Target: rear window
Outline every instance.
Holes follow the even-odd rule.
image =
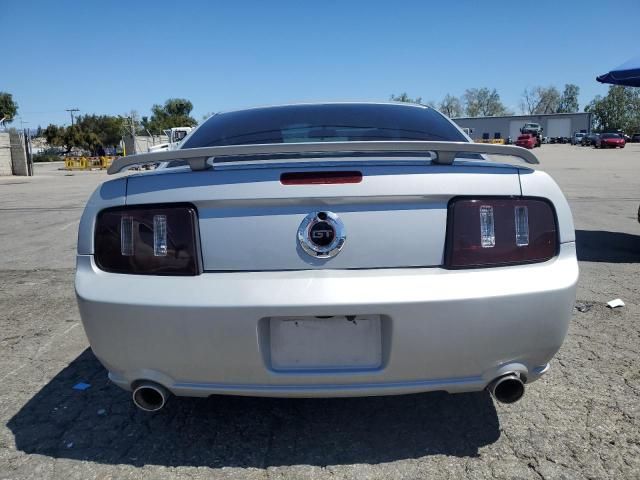
[[[407,105],[389,104],[322,104],[318,105],[297,105],[257,108],[219,114],[212,116],[187,139],[182,148],[190,148],[231,145],[281,143],[312,142],[402,140],[441,141],[468,141],[460,131],[439,113],[430,108]]]
[[[605,139],[610,138],[621,138],[619,134],[607,133],[603,134],[601,134],[601,138]]]

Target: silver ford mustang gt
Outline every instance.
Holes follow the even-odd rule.
[[[120,176],[101,185],[89,200],[80,223],[75,286],[82,320],[93,351],[116,385],[132,391],[135,404],[148,412],[162,408],[169,394],[188,397],[221,394],[282,397],[321,397],[389,395],[440,390],[453,393],[489,389],[498,401],[513,402],[522,397],[525,386],[544,374],[566,335],[578,276],[574,229],[570,209],[558,186],[548,175],[525,166],[538,161],[530,151],[517,147],[473,143],[453,122],[431,108],[408,104],[329,103],[266,107],[215,114],[191,133],[178,149],[120,158],[110,167],[109,174],[147,164],[176,166]],[[506,156],[518,159],[514,165],[495,161]]]

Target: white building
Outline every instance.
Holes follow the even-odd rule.
[[[452,120],[462,128],[470,128],[470,136],[474,139],[488,138],[506,138],[511,137],[514,141],[520,134],[520,128],[526,123],[539,123],[543,128],[543,136],[552,137],[570,137],[577,132],[591,133],[592,127],[592,113],[560,113],[558,114],[520,115],[505,116],[456,118]]]

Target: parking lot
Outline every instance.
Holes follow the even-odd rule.
[[[107,382],[106,372],[91,353],[81,325],[72,287],[77,225],[87,196],[107,175],[103,172],[66,172],[57,170],[59,164],[37,164],[34,177],[0,177],[0,352],[0,479],[172,478],[408,478],[601,479],[640,478],[640,225],[636,217],[640,200],[640,144],[630,144],[623,150],[598,150],[567,145],[545,145],[535,151],[543,168],[558,181],[573,208],[581,272],[577,305],[567,339],[546,377],[528,387],[524,400],[512,405],[495,404],[486,392],[455,395],[441,393],[375,398],[294,400],[223,397],[204,399],[174,399],[158,414],[144,414],[134,407],[128,394]],[[626,306],[610,310],[605,302],[620,297]],[[91,385],[85,390],[72,389],[79,381]]]

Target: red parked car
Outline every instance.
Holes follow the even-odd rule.
[[[595,145],[596,148],[606,148],[610,147],[615,148],[617,147],[624,148],[626,143],[624,138],[620,134],[612,133],[603,133],[597,138]]]
[[[515,143],[518,146],[530,149],[534,148],[537,144],[537,139],[534,135],[530,134],[521,134],[517,139]]]

